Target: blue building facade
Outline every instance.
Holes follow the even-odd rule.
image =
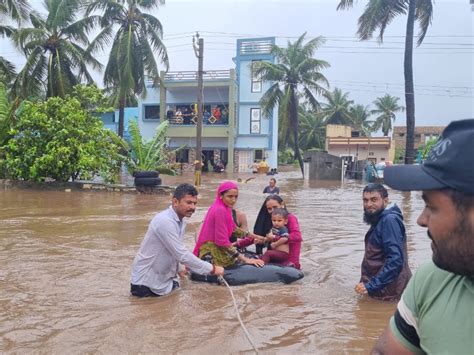
[[[228,171],[243,172],[250,172],[254,161],[267,160],[271,168],[277,168],[278,132],[278,112],[276,107],[268,118],[263,114],[259,102],[271,83],[264,82],[255,74],[255,70],[261,61],[276,62],[270,48],[275,42],[275,38],[271,38],[237,39],[236,55],[233,59],[236,67],[229,70],[206,70],[204,74],[203,93],[202,159],[204,163],[203,171],[210,170],[219,162],[223,163]],[[153,136],[157,126],[163,120],[168,120],[170,124],[167,134],[168,145],[171,149],[182,148],[176,155],[176,161],[183,163],[184,167],[191,169],[195,159],[197,110],[197,72],[187,71],[161,73],[161,85],[147,84],[147,93],[140,98],[138,106],[138,123],[144,139],[149,139]]]

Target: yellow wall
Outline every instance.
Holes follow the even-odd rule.
[[[329,137],[351,137],[351,128],[350,126],[342,125],[338,125],[328,124],[326,130],[326,136]]]

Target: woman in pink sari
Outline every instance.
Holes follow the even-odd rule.
[[[231,181],[225,181],[218,187],[215,201],[209,209],[206,215],[193,252],[197,256],[214,264],[225,267],[233,266],[238,262],[255,265],[260,267],[264,265],[263,260],[248,258],[239,252],[232,244],[230,240],[233,233],[238,229],[232,216],[232,210],[238,198],[238,188],[237,184]]]

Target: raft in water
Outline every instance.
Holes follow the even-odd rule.
[[[260,268],[252,265],[245,264],[227,268],[225,270],[224,278],[229,285],[239,285],[256,283],[277,282],[288,284],[303,278],[304,276],[303,272],[293,267],[276,265],[272,264],[267,264]],[[217,275],[203,275],[191,273],[191,279],[195,281],[214,283],[219,283]]]

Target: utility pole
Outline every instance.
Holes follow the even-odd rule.
[[[203,106],[203,63],[204,41],[202,38],[199,38],[199,32],[193,37],[193,46],[195,54],[198,59],[198,73],[197,77],[198,81],[197,104],[197,113],[198,115],[196,125],[196,158],[194,163],[195,173],[195,186],[201,186],[201,173],[203,164],[202,161],[202,128]],[[198,45],[195,44],[197,39]]]

